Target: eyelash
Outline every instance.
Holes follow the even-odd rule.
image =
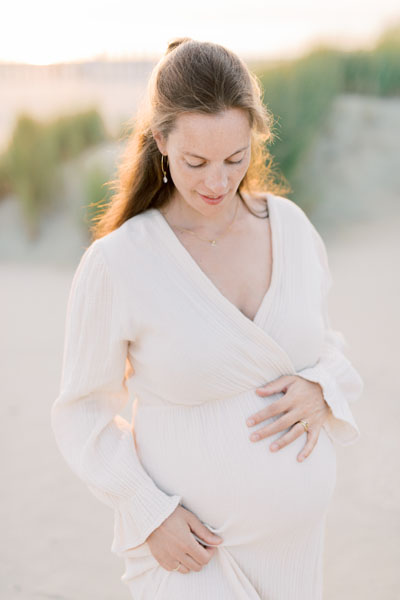
[[[194,168],[199,168],[204,166],[204,164],[196,165],[192,165],[188,163],[186,163],[189,167]],[[238,161],[231,161],[227,163],[233,165],[239,164],[244,161],[242,159]]]

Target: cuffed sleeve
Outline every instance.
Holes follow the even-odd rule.
[[[159,488],[143,467],[137,454],[131,424],[118,414],[127,403],[129,398],[125,378],[128,342],[121,333],[121,309],[100,241],[96,240],[84,252],[73,278],[67,308],[64,349],[60,391],[51,409],[51,424],[59,450],[70,467],[96,497],[114,510],[114,538],[111,550],[117,553],[141,544],[175,509],[181,500],[181,496],[169,495]]]
[[[319,359],[315,365],[299,370],[296,374],[310,381],[319,383],[323,391],[324,398],[331,410],[324,426],[331,439],[344,446],[356,442],[360,436],[360,431],[350,408],[350,404],[356,401],[361,395],[364,387],[363,381],[359,374],[345,354],[346,340],[340,331],[332,329],[328,311],[328,293],[332,285],[332,281],[325,244],[317,230],[312,224],[312,230],[322,271],[322,291],[321,296],[324,327],[324,338],[322,351]]]

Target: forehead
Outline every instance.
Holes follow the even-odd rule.
[[[246,111],[239,109],[230,109],[223,112],[211,115],[196,113],[186,113],[178,116],[173,130],[170,135],[170,141],[182,152],[194,153],[204,156],[208,156],[222,154],[228,156],[249,143],[251,129]]]

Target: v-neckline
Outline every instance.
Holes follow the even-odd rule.
[[[179,239],[159,209],[155,208],[150,209],[166,233],[166,239],[168,246],[174,254],[180,264],[186,268],[208,293],[214,302],[218,302],[228,311],[235,317],[252,326],[257,326],[262,319],[265,309],[277,285],[278,276],[280,271],[278,261],[279,254],[278,247],[278,229],[277,217],[275,211],[275,206],[272,194],[266,193],[270,224],[270,229],[272,253],[272,269],[270,283],[268,289],[264,295],[253,319],[251,319],[246,315],[232,302],[224,295],[209,277],[201,268],[197,262]]]

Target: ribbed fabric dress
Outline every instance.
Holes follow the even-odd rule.
[[[248,318],[217,289],[179,240],[159,210],[152,208],[131,218],[114,231],[91,243],[84,253],[74,275],[68,302],[60,393],[52,406],[51,421],[58,447],[70,467],[98,499],[114,509],[114,535],[111,551],[124,559],[125,569],[121,578],[136,600],[321,600],[325,519],[336,481],[335,442],[344,445],[355,443],[360,434],[349,405],[361,396],[363,381],[344,353],[346,342],[341,332],[331,329],[327,309],[327,293],[332,283],[324,241],[303,210],[289,199],[268,193],[273,255],[272,280],[253,321]],[[274,454],[268,447],[283,431],[257,442],[251,442],[245,418],[281,397],[283,392],[261,399],[254,390],[279,376],[294,374],[319,383],[332,410],[309,457],[301,464],[295,459],[306,442],[306,433]],[[145,538],[172,513],[180,502],[223,539],[213,557],[199,572],[184,574],[162,568],[151,553]],[[132,400],[132,424],[118,413]]]

